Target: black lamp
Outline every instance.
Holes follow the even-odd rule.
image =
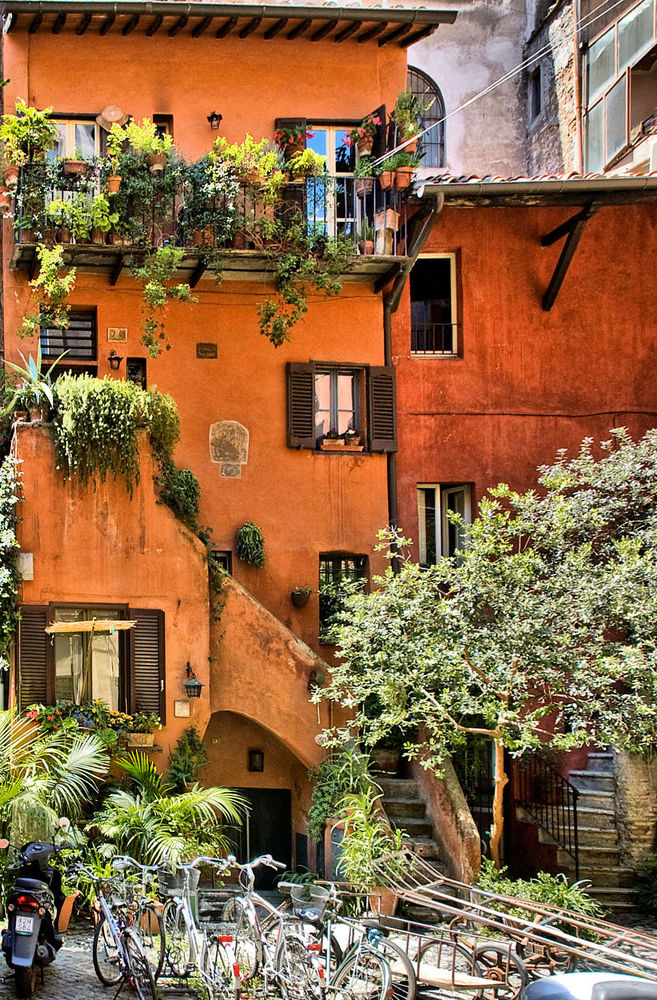
[[[213,110],[207,117],[208,122],[212,130],[218,130],[223,117],[221,114]]]
[[[248,770],[251,772],[264,772],[264,752],[259,749],[248,749]]]
[[[186,667],[186,676],[187,678],[184,684],[187,696],[191,699],[200,697],[203,684],[197,680],[188,660]]]
[[[111,369],[115,371],[118,370],[123,359],[122,356],[117,355],[115,350],[113,348],[108,358],[109,364]]]

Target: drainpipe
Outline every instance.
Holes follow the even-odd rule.
[[[441,212],[444,204],[444,194],[441,191],[423,203],[419,215],[425,215],[416,232],[405,261],[392,283],[383,294],[383,303],[384,357],[386,366],[392,366],[392,316],[399,306],[401,295],[411,270],[427,239],[434,223]],[[397,475],[396,452],[387,452],[387,463],[388,515],[390,529],[398,527]],[[398,573],[400,569],[399,559],[395,556],[392,561],[393,572]],[[420,198],[424,192],[423,186],[418,192]]]
[[[574,168],[577,173],[582,174],[584,167],[583,132],[582,77],[582,60],[580,50],[579,32],[578,28],[579,22],[579,0],[572,0],[573,32],[573,69],[575,124],[576,128],[575,143],[575,159]]]

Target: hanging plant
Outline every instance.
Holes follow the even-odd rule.
[[[264,546],[264,537],[259,527],[252,522],[246,522],[238,531],[236,535],[236,551],[238,558],[244,562],[259,567],[265,566]]]
[[[75,268],[66,269],[63,262],[63,246],[48,247],[41,244],[35,248],[40,267],[37,277],[29,282],[32,303],[36,308],[35,312],[25,315],[16,333],[21,337],[39,336],[41,327],[63,329],[68,328],[70,306],[66,300],[74,287],[77,273]]]
[[[17,460],[10,456],[5,458],[0,467],[0,668],[6,670],[10,667],[8,659],[10,646],[15,634],[19,617],[18,606],[18,595],[21,582],[16,565],[16,554],[20,547],[16,535],[17,517],[17,504],[22,500]]]
[[[183,302],[197,302],[188,283],[170,284],[183,259],[183,250],[170,246],[165,246],[159,248],[147,257],[143,264],[132,267],[132,273],[143,284],[143,334],[140,342],[148,349],[149,356],[154,358],[158,356],[162,347],[169,351],[171,345],[166,338],[165,325],[165,308],[168,302],[172,300]]]

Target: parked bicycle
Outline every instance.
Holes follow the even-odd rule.
[[[124,874],[120,894],[126,919],[139,939],[153,971],[153,976],[156,982],[163,970],[166,952],[165,930],[163,916],[163,905],[154,899],[153,886],[161,869],[160,865],[143,865],[130,856],[122,855],[112,858],[112,869]],[[138,871],[142,877],[137,882],[128,876],[131,870]]]

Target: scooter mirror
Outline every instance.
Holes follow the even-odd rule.
[[[71,825],[70,821],[67,817],[61,816],[58,821],[58,824],[61,830],[66,831],[70,829]]]
[[[4,838],[0,838],[0,850],[3,850],[9,847],[9,843],[8,839]]]

